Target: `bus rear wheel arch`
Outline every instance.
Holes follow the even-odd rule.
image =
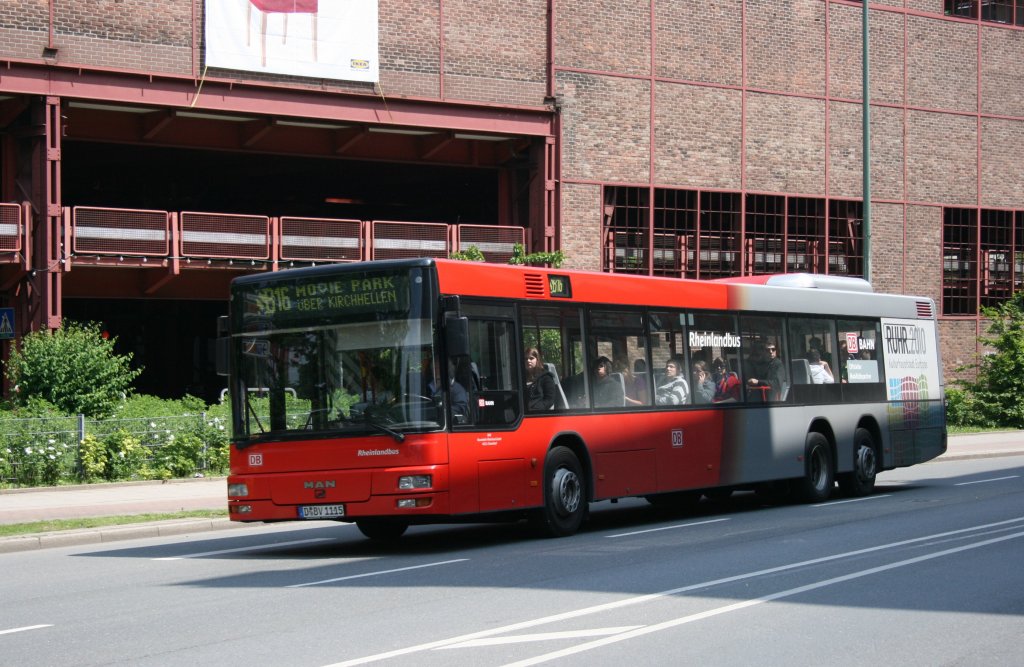
[[[854,437],[854,462],[853,471],[839,475],[838,480],[840,488],[845,495],[857,497],[868,495],[873,492],[879,465],[879,459],[877,445],[871,431],[865,428],[857,428]]]
[[[544,467],[544,505],[539,509],[534,511],[533,522],[543,534],[552,537],[561,537],[574,534],[580,527],[586,515],[588,506],[588,488],[582,465],[578,457],[570,448],[563,446],[554,446],[547,454]]]

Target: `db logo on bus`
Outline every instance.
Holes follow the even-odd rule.
[[[683,430],[682,429],[673,429],[671,432],[671,440],[673,448],[679,448],[684,446]]]
[[[249,464],[251,466],[263,466],[263,458],[262,454],[250,454],[248,458]]]

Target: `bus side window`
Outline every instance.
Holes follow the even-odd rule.
[[[580,348],[573,342],[582,340],[580,308],[574,307],[522,306],[520,310],[521,340],[524,350],[523,365],[523,379],[524,405],[527,412],[538,413],[567,410],[577,405],[574,394],[577,390],[586,393],[586,382]],[[531,365],[529,356],[536,354],[539,358]],[[580,374],[581,381],[577,382],[576,373]]]
[[[747,316],[740,318],[742,359],[743,365],[742,374],[746,381],[747,402],[772,402],[787,401],[789,397],[790,380],[783,341],[782,317]]]
[[[787,326],[788,342],[791,355],[790,367],[792,379],[791,402],[809,404],[837,403],[841,401],[841,390],[838,366],[836,360],[836,346],[835,325],[833,320],[824,318],[802,317],[790,317]]]
[[[455,375],[455,379],[466,386],[470,410],[465,424],[483,426],[498,426],[515,423],[520,417],[519,389],[521,381],[512,308],[507,306],[464,304],[463,311],[469,318],[471,355]]]

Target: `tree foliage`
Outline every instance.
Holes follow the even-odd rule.
[[[954,418],[962,421],[964,425],[1001,426],[1024,429],[1024,346],[1024,292],[1016,292],[1011,298],[997,307],[983,309],[982,313],[990,321],[986,335],[978,340],[992,351],[982,356],[978,364],[973,366],[977,372],[975,380],[957,380],[964,395],[955,397],[960,410],[950,415],[953,422]]]
[[[22,338],[20,346],[12,350],[6,369],[7,378],[14,389],[12,398],[16,405],[27,405],[31,399],[44,399],[67,414],[83,414],[88,417],[102,417],[112,414],[120,401],[130,392],[132,383],[142,370],[130,367],[131,355],[119,355],[114,352],[115,338],[103,339],[99,324],[90,322],[83,323],[65,320],[58,330],[33,332]]]

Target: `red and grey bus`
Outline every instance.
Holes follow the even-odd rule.
[[[821,502],[838,486],[848,496],[872,493],[877,472],[930,460],[946,450],[945,411],[934,302],[926,298],[878,294],[862,279],[803,274],[700,281],[428,259],[412,259],[311,267],[235,278],[232,284],[226,355],[234,422],[227,498],[232,521],[265,522],[320,519],[353,522],[370,538],[395,538],[413,524],[528,518],[553,537],[572,534],[581,526],[591,503],[641,496],[653,504],[678,505],[743,489],[789,491],[808,501]]]

